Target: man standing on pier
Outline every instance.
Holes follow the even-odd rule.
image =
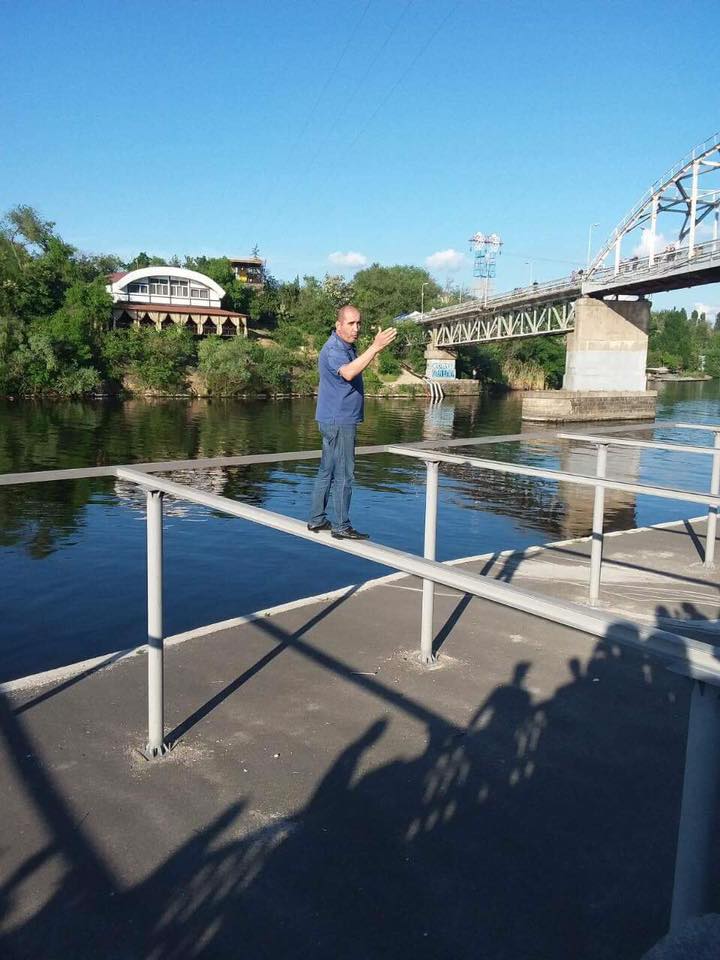
[[[321,349],[318,360],[319,378],[316,418],[323,441],[321,462],[314,489],[308,529],[314,532],[330,529],[334,539],[368,540],[369,535],[355,530],[350,523],[349,512],[354,474],[355,444],[357,425],[363,421],[364,397],[362,373],[375,357],[395,339],[397,332],[396,328],[380,329],[369,347],[358,357],[354,345],[360,333],[361,321],[360,310],[348,304],[338,311],[334,331]],[[335,519],[333,527],[325,514],[332,487]]]

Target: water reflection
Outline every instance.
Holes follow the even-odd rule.
[[[559,484],[559,494],[564,504],[562,531],[565,538],[585,536],[592,530],[594,492],[592,488],[563,482]],[[631,529],[636,527],[636,496],[631,493],[608,489],[605,493],[605,527],[611,529]],[[640,475],[641,450],[624,447],[612,447],[608,449],[607,476],[611,479],[638,484]],[[565,443],[562,448],[560,469],[577,474],[596,475],[597,448],[587,444],[575,444]]]
[[[0,555],[3,567],[2,680],[142,642],[145,628],[144,494],[129,484],[105,479],[0,488]],[[0,402],[0,472],[8,472],[311,449],[320,446],[312,400],[256,402],[186,400],[73,403]],[[385,572],[381,567],[192,505],[167,501],[167,632],[176,632],[362,580]],[[592,523],[592,489],[445,465],[441,471],[438,555],[442,560],[588,534]],[[520,433],[520,396],[483,394],[478,398],[456,398],[432,405],[421,399],[369,401],[357,442],[364,445]],[[383,455],[358,458],[352,516],[379,541],[406,551],[422,552],[425,464],[405,458]],[[313,460],[173,472],[172,479],[304,520],[317,465]],[[592,449],[550,440],[528,440],[522,443],[497,443],[467,449],[480,457],[595,473]],[[608,530],[673,518],[681,508],[692,516],[693,505],[676,505],[610,492],[605,500]],[[665,419],[715,419],[720,385],[716,383],[677,385],[663,393],[661,409]],[[678,462],[614,448],[609,465],[610,477],[672,485]],[[678,482],[697,489],[708,488],[709,458],[692,457]],[[192,558],[194,577],[187,579],[188,558]]]
[[[450,439],[454,437],[455,413],[455,403],[445,400],[428,402],[424,423],[423,439],[430,440]]]

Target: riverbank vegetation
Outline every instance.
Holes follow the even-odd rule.
[[[181,328],[111,330],[110,323],[112,300],[106,289],[107,277],[112,271],[165,264],[168,260],[142,252],[127,263],[113,255],[87,255],[65,241],[32,207],[20,206],[11,210],[0,224],[0,396],[69,396],[123,393],[192,394],[214,396],[311,394],[317,385],[316,354],[333,325],[337,307],[352,301],[363,311],[364,329],[358,350],[367,347],[376,329],[418,309],[421,289],[426,311],[452,300],[454,291],[441,289],[423,268],[373,265],[356,273],[352,281],[330,274],[321,279],[309,276],[282,283],[267,275],[263,290],[250,289],[235,276],[228,259],[199,256],[174,257],[168,262],[199,271],[217,281],[226,291],[223,307],[249,316],[250,338],[197,338]],[[528,340],[460,348],[457,365],[458,377],[519,389],[561,386],[565,348],[563,338],[541,337]],[[711,329],[705,316],[674,310],[654,313],[650,334],[649,364],[687,373],[703,366],[712,376],[720,375],[720,317]],[[367,392],[378,392],[408,370],[422,376],[424,369],[424,331],[411,320],[399,321],[396,342],[364,373]],[[420,388],[408,382],[397,389],[410,394]]]

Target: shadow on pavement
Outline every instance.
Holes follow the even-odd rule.
[[[487,960],[635,960],[667,931],[681,788],[689,682],[620,647],[611,629],[586,663],[570,658],[566,678],[549,698],[536,699],[528,687],[534,664],[520,659],[461,728],[397,692],[372,687],[383,702],[382,712],[333,759],[304,806],[248,834],[239,827],[247,796],[218,811],[212,824],[181,842],[174,853],[145,878],[129,887],[116,878],[81,823],[75,823],[51,777],[43,768],[18,716],[1,698],[0,725],[19,783],[45,825],[49,838],[45,850],[0,884],[0,906],[7,924],[0,949],[4,958],[103,958],[107,960],[306,957],[351,960],[406,957]],[[373,748],[392,733],[398,710],[426,724],[426,746],[419,754],[373,763]],[[51,861],[58,872],[58,882],[34,916],[22,916],[22,887]],[[285,640],[331,670],[338,663],[289,633]],[[245,680],[240,677],[214,699],[223,699]]]

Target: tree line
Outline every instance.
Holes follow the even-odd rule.
[[[228,259],[199,256],[173,257],[170,261],[143,252],[126,262],[114,255],[86,255],[61,238],[52,222],[43,219],[32,207],[17,206],[0,223],[0,395],[66,397],[118,392],[125,389],[166,393],[191,391],[214,395],[311,393],[317,385],[315,355],[332,329],[338,307],[351,301],[359,305],[366,323],[360,349],[373,338],[375,328],[417,308],[423,284],[427,308],[438,305],[443,292],[425,270],[410,266],[382,267],[376,264],[358,273],[351,283],[338,276],[311,277],[281,283],[268,274],[262,290],[250,288],[236,277]],[[106,289],[109,273],[168,263],[195,270],[218,282],[226,292],[222,306],[250,317],[250,338],[197,338],[181,326],[160,331],[150,328],[111,329],[112,298]],[[368,372],[366,382],[372,387],[396,376],[404,364],[423,371],[424,335],[414,322],[399,323],[400,333],[391,350],[381,355],[379,367]]]
[[[671,372],[691,374],[701,371],[713,377],[720,377],[720,312],[716,313],[712,326],[705,313],[693,310],[689,316],[684,308],[651,312],[648,348],[648,367],[667,367]]]
[[[123,392],[194,393],[217,396],[312,393],[317,385],[316,354],[332,328],[338,307],[353,301],[362,311],[365,326],[358,349],[370,342],[377,328],[396,321],[399,337],[364,376],[370,392],[397,377],[404,367],[422,375],[424,368],[425,331],[413,322],[394,319],[419,309],[422,289],[426,311],[453,301],[458,291],[440,287],[422,267],[370,265],[349,281],[339,276],[305,277],[282,283],[268,274],[262,290],[251,288],[237,278],[228,259],[197,256],[174,257],[169,261],[143,252],[127,262],[112,254],[88,255],[70,244],[30,206],[16,206],[0,221],[0,395],[69,397]],[[109,273],[167,263],[195,270],[218,282],[226,292],[223,307],[249,316],[251,338],[197,338],[181,326],[160,331],[150,328],[111,329],[112,300],[106,288]],[[560,387],[563,378],[565,346],[563,338],[544,338],[461,348],[457,364],[458,376],[511,387]],[[711,329],[704,316],[672,310],[652,314],[649,364],[687,372],[703,366],[713,375],[720,375],[720,318]]]

